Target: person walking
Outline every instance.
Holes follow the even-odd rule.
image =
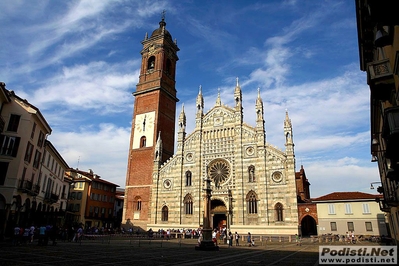
[[[239,235],[236,231],[235,233],[235,240],[236,246],[239,246]]]
[[[228,235],[229,247],[232,247],[233,239],[234,238],[231,232],[229,232]]]
[[[215,229],[212,234],[212,240],[215,244],[217,247],[217,230]]]
[[[20,243],[20,228],[17,224],[14,228],[14,231],[13,229],[14,233],[13,234],[12,245],[19,245]]]
[[[248,232],[247,239],[248,246],[252,246],[252,239],[251,234],[252,233]]]
[[[43,224],[41,227],[40,225],[39,232],[39,240],[38,245],[43,246],[41,245],[45,245],[46,229],[46,228]]]
[[[32,224],[29,231],[30,241],[30,243],[33,243],[35,231],[35,226]]]

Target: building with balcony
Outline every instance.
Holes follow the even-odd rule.
[[[72,186],[69,194],[67,210],[68,215],[67,220],[71,225],[78,224],[83,224],[85,228],[113,228],[120,225],[115,225],[115,209],[116,188],[119,186],[103,179],[91,170],[87,172],[80,170],[71,168],[65,173],[72,178]]]
[[[41,180],[37,181],[42,184],[40,192],[37,198],[43,203],[42,210],[44,210],[44,219],[40,219],[59,225],[64,225],[64,221],[67,204],[67,196],[69,192],[69,181],[65,177],[64,173],[69,167],[62,157],[50,141],[45,140],[45,151],[43,157],[41,168]],[[37,209],[41,209],[39,205]]]
[[[399,12],[396,5],[396,1],[355,0],[357,21],[360,64],[360,70],[367,72],[367,83],[370,89],[370,148],[372,161],[377,163],[380,175],[381,186],[379,190],[383,196],[379,201],[380,209],[387,214],[391,236],[398,245],[399,237],[399,125],[399,95],[398,91],[399,79]]]
[[[21,226],[44,223],[55,223],[54,216],[48,214],[58,211],[60,206],[59,193],[63,186],[62,179],[64,171],[68,166],[51,143],[46,140],[47,136],[51,134],[51,128],[41,113],[39,109],[26,100],[19,97],[12,91],[7,90],[4,83],[0,83],[1,117],[0,130],[0,212],[4,218],[0,219],[0,235],[2,236],[17,224]],[[47,159],[51,160],[54,168],[47,171],[43,163]],[[41,178],[46,175],[49,178]]]

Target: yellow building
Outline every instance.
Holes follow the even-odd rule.
[[[366,236],[374,236],[387,235],[387,231],[384,213],[379,209],[379,205],[375,199],[380,197],[380,195],[375,195],[359,192],[335,192],[313,199],[312,202],[317,204],[318,226],[318,235],[328,234],[339,235],[346,235],[346,232],[354,232],[357,236],[361,235]]]

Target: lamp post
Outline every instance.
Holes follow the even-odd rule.
[[[376,181],[378,182],[371,182],[370,185],[370,189],[374,189],[373,183],[374,184],[379,184],[377,183],[381,184],[381,186],[378,186],[377,188],[377,192],[381,194],[385,193],[384,192],[384,189],[382,185],[382,183],[383,182]]]
[[[210,225],[210,221],[211,213],[210,215],[211,205],[211,191],[212,193],[211,185],[211,181],[208,176],[205,180],[204,178],[205,185],[205,189],[203,189],[205,193],[204,196],[204,207],[203,220],[202,239],[198,246],[195,247],[196,250],[205,250],[209,251],[214,250],[219,250],[219,248],[212,240],[212,229]]]

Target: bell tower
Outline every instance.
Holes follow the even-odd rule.
[[[129,150],[123,214],[122,222],[139,226],[145,229],[151,215],[151,197],[152,177],[155,154],[160,154],[162,158],[156,158],[161,164],[174,154],[174,147],[176,104],[178,100],[176,96],[175,82],[176,66],[178,59],[177,53],[179,49],[176,41],[172,41],[172,36],[166,29],[164,12],[158,28],[154,30],[149,38],[147,33],[142,43],[143,47],[141,51],[142,59],[139,81],[133,94],[135,98]],[[162,151],[156,153],[156,145],[158,137],[162,139]]]

